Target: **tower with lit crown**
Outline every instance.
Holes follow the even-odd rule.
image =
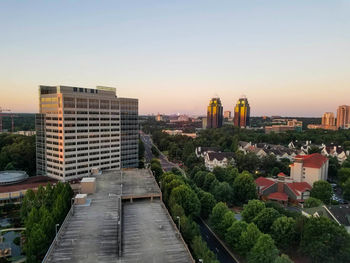
[[[246,127],[250,125],[250,107],[247,98],[244,96],[238,100],[238,101],[234,109],[234,126],[239,127]]]
[[[223,106],[222,106],[220,98],[216,97],[218,98],[212,98],[207,109],[207,128],[218,128],[222,127],[223,121]]]

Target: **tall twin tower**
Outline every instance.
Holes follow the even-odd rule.
[[[210,101],[207,111],[207,128],[218,128],[222,126],[223,122],[223,107],[220,98],[216,97],[218,98],[212,98]],[[246,97],[241,97],[238,101],[234,109],[234,126],[239,127],[245,127],[249,126],[250,122],[250,107],[248,101]]]

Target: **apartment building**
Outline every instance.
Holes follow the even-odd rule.
[[[350,106],[346,105],[342,105],[338,107],[337,114],[337,128],[345,129],[350,128]]]
[[[92,171],[119,169],[123,167],[134,167],[138,162],[138,143],[138,120],[138,99],[117,98],[115,88],[99,87],[92,89],[63,86],[39,86],[39,113],[36,117],[37,147],[37,175],[45,175],[62,181],[66,181],[90,175]]]

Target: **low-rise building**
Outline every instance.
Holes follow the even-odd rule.
[[[212,170],[216,167],[220,167],[225,168],[230,164],[234,164],[234,153],[230,152],[207,152],[204,157],[205,163],[206,168],[210,171],[214,171]]]
[[[295,182],[290,178],[284,174],[280,173],[277,178],[270,178],[260,177],[255,180],[257,187],[257,191],[260,198],[267,200],[271,200],[280,202],[286,205],[288,201],[293,202],[302,203],[310,197],[310,192],[312,188],[308,183],[304,182]]]
[[[309,155],[299,155],[295,157],[294,163],[290,165],[291,169],[291,179],[296,182],[306,182],[311,185],[315,182],[321,180],[327,180],[328,174],[328,168],[329,162],[328,158],[318,153],[316,153]]]

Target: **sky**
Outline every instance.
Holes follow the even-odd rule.
[[[139,98],[139,114],[175,113],[205,115],[210,98],[216,96],[220,97],[225,110],[232,110],[240,95],[247,95],[251,108],[251,115],[312,116],[317,117],[328,111],[335,112],[339,105],[350,103],[350,1],[340,0],[301,0],[229,1],[214,0],[188,1],[164,0],[154,1],[142,0],[118,1],[114,0],[36,1],[2,0],[0,6],[0,107],[9,108],[14,112],[38,112],[38,85],[67,85],[91,88],[99,85],[116,87],[118,96]]]

